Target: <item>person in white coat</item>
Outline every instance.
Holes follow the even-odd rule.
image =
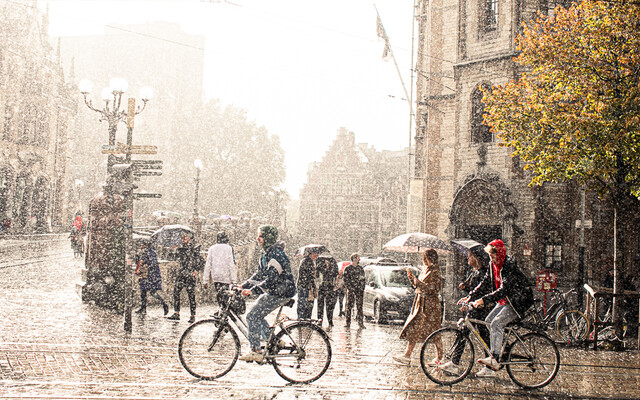
[[[237,280],[237,273],[234,256],[233,249],[228,243],[229,239],[226,232],[222,231],[217,233],[217,243],[209,248],[206,264],[204,270],[203,281],[204,289],[208,288],[209,281],[212,281],[215,291],[219,306],[223,297],[223,291],[231,284],[235,284]]]

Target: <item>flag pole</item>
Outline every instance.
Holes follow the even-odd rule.
[[[406,98],[409,104],[410,111],[409,120],[408,155],[407,186],[407,199],[406,232],[410,232],[411,214],[410,195],[411,197],[411,163],[413,154],[412,153],[412,123],[415,119],[415,115],[413,109],[413,73],[414,41],[416,4],[414,3],[412,19],[412,36],[411,59],[411,96],[408,95],[405,84],[400,71],[391,46],[390,42],[383,25],[376,5],[374,3],[373,5],[376,11],[377,19],[377,30],[378,37],[382,38],[385,42],[385,49],[383,53],[383,59],[387,54],[391,56],[392,59],[400,80]]]

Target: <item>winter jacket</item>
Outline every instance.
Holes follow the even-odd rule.
[[[301,262],[299,267],[297,287],[300,289],[310,290],[315,287],[316,264],[309,256],[305,256]]]
[[[514,258],[510,256],[507,256],[500,271],[500,286],[493,291],[481,297],[485,303],[492,302],[496,302],[501,299],[506,298],[520,318],[533,304],[534,300],[531,282],[519,269]],[[485,280],[493,281],[492,274],[487,274]]]
[[[265,251],[261,253],[257,272],[243,284],[242,287],[250,290],[255,294],[269,293],[270,295],[282,298],[290,298],[294,296],[296,292],[296,288],[290,266],[290,262],[281,246],[277,244],[271,246]]]
[[[469,301],[472,302],[480,298],[493,291],[492,289],[490,277],[489,268],[485,266],[485,267],[473,271],[465,281],[465,289],[469,291]]]
[[[359,264],[355,265],[352,264],[345,267],[345,269],[343,273],[345,286],[347,290],[364,291],[365,283],[365,275],[363,267]]]
[[[139,262],[147,266],[146,276],[141,276],[139,286],[141,291],[158,291],[162,290],[162,280],[156,252],[152,247],[144,250],[142,254],[137,257],[136,263]]]
[[[223,243],[217,243],[209,248],[203,278],[203,283],[207,284],[210,279],[214,282],[218,282],[227,284],[231,284],[237,282],[237,272],[234,258],[233,249],[230,245]]]
[[[185,280],[195,280],[193,272],[203,270],[205,262],[204,258],[200,254],[200,245],[194,246],[191,242],[187,245],[183,245],[176,250],[176,256],[179,263],[177,278]]]

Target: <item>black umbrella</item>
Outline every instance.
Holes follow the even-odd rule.
[[[320,254],[329,252],[329,251],[324,245],[316,244],[309,244],[307,245],[302,247],[298,249],[296,256],[306,256],[312,253]]]
[[[465,256],[468,256],[468,254],[471,248],[478,246],[483,246],[482,244],[474,240],[470,239],[455,239],[450,242],[453,247],[460,252]]]
[[[151,235],[151,239],[154,244],[167,247],[179,246],[182,242],[182,237],[184,234],[189,235],[193,240],[194,234],[193,230],[189,227],[185,225],[166,225],[161,228],[157,230]]]

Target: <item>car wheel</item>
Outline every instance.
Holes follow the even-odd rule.
[[[383,314],[381,309],[381,305],[380,301],[375,301],[374,306],[374,316],[373,318],[375,323],[382,324],[386,322],[386,320]]]

